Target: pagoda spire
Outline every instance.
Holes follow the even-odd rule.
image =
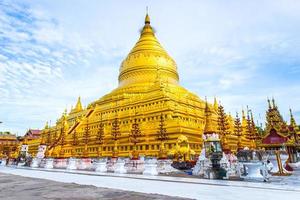
[[[216,133],[218,131],[214,128],[213,123],[211,109],[210,109],[206,96],[205,99],[205,121],[204,134],[212,133]],[[218,111],[218,109],[215,110]]]
[[[248,108],[248,105],[247,108],[247,117],[246,121],[247,123],[246,132],[245,131],[246,135],[245,135],[247,139],[251,140],[252,138],[252,126],[251,119],[249,113],[250,112]]]
[[[289,110],[290,114],[290,125],[294,127],[297,127],[297,125],[292,112],[292,111],[291,107]]]
[[[254,124],[254,119],[253,114],[251,109],[250,111],[250,115],[252,124]]]
[[[242,135],[242,128],[239,116],[238,117],[238,112],[236,112],[236,117],[235,118],[234,125],[235,129],[234,130],[234,134],[239,137]]]
[[[234,134],[234,119],[231,114],[230,111],[227,116],[228,128],[229,134]]]
[[[221,137],[221,138],[226,136],[228,133],[228,119],[226,114],[224,110],[224,108],[220,103],[218,110],[218,124],[219,134]]]
[[[234,136],[235,134],[238,138],[237,137],[238,143],[238,149],[241,149],[242,147],[241,140],[242,142],[241,138],[242,134],[242,125],[239,117],[238,112],[236,112],[236,116],[234,122]]]
[[[48,120],[45,125],[44,129],[48,129],[49,127]]]
[[[76,106],[75,107],[76,111],[82,111],[83,110],[81,101],[81,97],[79,96],[77,100]]]
[[[253,133],[254,136],[253,136],[255,140],[260,139],[260,137],[257,126],[258,124],[259,123],[255,124],[255,123],[252,110],[250,110],[251,121]]]
[[[242,118],[244,121],[245,117],[246,119],[244,109],[242,109]]]
[[[250,114],[249,116],[250,111],[248,105],[246,106],[247,118],[249,121],[250,119]]]
[[[214,108],[217,112],[219,106],[218,105],[216,97],[214,97]]]
[[[272,97],[272,103],[273,109],[276,109],[277,108],[274,97]]]
[[[145,23],[146,24],[150,24],[150,18],[148,12],[148,6],[146,9]]]
[[[271,102],[270,104],[270,99],[268,97],[267,102],[268,100],[268,105],[269,109],[272,109]]]
[[[209,110],[208,106],[207,97],[205,95],[205,112],[208,112]]]

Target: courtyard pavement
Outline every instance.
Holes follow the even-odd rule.
[[[173,197],[155,194],[148,194],[133,192],[119,190],[106,188],[98,187],[91,185],[81,185],[74,183],[65,183],[59,182],[43,179],[23,177],[22,176],[2,173],[0,173],[0,199],[3,200],[66,200],[122,200],[126,199],[129,200],[148,200],[152,199],[159,200],[184,200],[184,198],[175,198]]]
[[[137,192],[148,194],[158,194],[171,196],[176,197],[211,200],[212,199],[224,200],[231,199],[258,200],[291,198],[298,199],[300,195],[300,176],[295,176],[282,180],[282,178],[276,180],[272,183],[263,183],[232,181],[209,180],[194,178],[168,177],[162,176],[149,176],[126,174],[122,175],[105,173],[101,174],[93,172],[58,170],[53,170],[22,168],[0,167],[0,172],[4,173],[36,178],[46,179],[63,183],[75,183],[84,188],[88,186],[92,187],[109,188],[126,191]],[[161,197],[149,196],[150,199],[161,198],[168,198],[166,197]],[[139,199],[130,196],[122,199]],[[16,188],[13,183],[11,187]],[[90,194],[85,192],[84,191],[84,195]],[[98,198],[102,200],[106,198]],[[51,189],[52,186],[47,188]]]

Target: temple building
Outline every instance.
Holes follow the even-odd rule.
[[[260,142],[259,147],[268,150],[277,150],[282,149],[286,150],[289,156],[291,162],[295,162],[297,157],[297,151],[300,151],[300,146],[299,139],[300,133],[299,126],[297,126],[296,122],[292,113],[292,111],[290,108],[290,123],[289,125],[284,121],[282,116],[279,111],[274,99],[272,99],[272,103],[269,99],[268,102],[268,109],[266,113],[266,123],[265,134]]]
[[[19,142],[15,134],[11,134],[10,132],[0,132],[0,160],[1,158],[10,157],[14,157],[13,153],[14,154],[16,153],[18,148]]]
[[[83,108],[80,97],[75,106],[69,113],[65,111],[54,126],[46,125],[42,132],[39,142],[48,146],[46,154],[53,157],[71,157],[122,156],[132,156],[134,150],[139,152],[140,155],[151,156],[163,156],[176,145],[177,138],[183,135],[187,138],[190,148],[199,154],[202,147],[202,135],[204,131],[208,129],[207,124],[212,127],[217,131],[218,111],[218,106],[207,103],[194,94],[182,87],[179,83],[179,77],[175,61],[168,54],[158,41],[150,24],[150,19],[147,13],[145,22],[138,41],[121,64],[119,75],[119,84],[117,88]]]
[[[237,112],[235,117],[226,113],[222,105],[215,98],[213,103],[209,103],[182,87],[179,82],[179,77],[176,64],[158,41],[150,24],[150,19],[147,13],[145,23],[141,31],[139,39],[121,64],[118,77],[119,83],[117,88],[100,98],[90,103],[87,107],[82,106],[80,96],[75,105],[69,112],[65,110],[53,126],[46,124],[43,130],[36,132],[32,130],[26,134],[22,143],[32,156],[36,155],[40,145],[46,145],[46,157],[64,158],[71,157],[121,157],[153,156],[163,158],[171,154],[175,155],[180,142],[189,148],[189,157],[200,153],[203,145],[202,136],[206,134],[218,134],[221,140],[223,151],[227,153],[235,153],[239,150],[247,148],[252,149],[264,148],[268,149],[281,148],[283,144],[288,147],[291,157],[299,146],[298,140],[299,130],[291,112],[291,122],[289,126],[283,120],[273,99],[273,106],[269,100],[269,109],[267,113],[266,134],[262,135],[254,122],[252,111],[247,108],[246,112],[242,111],[241,120]]]
[[[38,148],[40,144],[41,130],[35,129],[28,129],[24,136],[21,138],[23,146],[24,145],[28,145],[28,149],[31,154],[36,154],[38,150]]]

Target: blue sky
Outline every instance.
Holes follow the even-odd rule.
[[[42,128],[47,120],[53,124],[65,109],[70,109],[79,95],[85,105],[107,93],[117,86],[117,77],[120,64],[138,39],[140,29],[143,25],[146,7],[148,6],[152,24],[156,30],[158,39],[177,63],[180,75],[180,81],[183,86],[204,98],[206,95],[211,102],[216,95],[225,107],[227,112],[235,113],[248,105],[254,112],[256,119],[263,122],[267,105],[266,98],[274,96],[285,119],[289,121],[288,108],[292,108],[298,122],[300,123],[300,1],[294,0],[280,0],[224,1],[220,0],[204,1],[140,1],[63,0],[30,0],[16,1],[0,0],[0,122],[0,130],[8,130],[23,135],[28,128]]]

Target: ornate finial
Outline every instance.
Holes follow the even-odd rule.
[[[293,115],[292,110],[293,109],[289,108],[290,114],[290,125],[294,127],[297,127],[296,122]]]
[[[248,105],[246,105],[246,109],[247,119],[249,119],[250,118],[249,113],[250,111]]]
[[[236,112],[236,118],[239,118],[238,112]]]
[[[48,121],[47,121],[45,126],[44,129],[48,129],[49,128]]]
[[[247,108],[247,120],[250,120],[250,114],[249,116],[250,111],[248,110],[248,106]]]
[[[252,110],[250,110],[251,122],[254,126],[255,124],[253,115]]]
[[[214,109],[217,110],[218,109],[218,105],[216,97],[214,97]]]
[[[205,112],[208,112],[209,110],[207,98],[205,95]]]
[[[244,120],[245,117],[245,113],[243,108],[242,110],[242,117]]]
[[[272,102],[273,108],[277,108],[275,102],[274,97],[272,97]]]
[[[271,106],[271,105],[269,97],[267,100],[268,102],[269,109],[273,108]]]
[[[293,117],[292,110],[293,109],[289,108],[290,116]]]
[[[81,97],[79,95],[75,108],[76,112],[84,110],[83,109],[81,101]]]
[[[146,8],[146,15],[145,20],[145,24],[150,24],[150,18],[148,14],[148,5]]]

